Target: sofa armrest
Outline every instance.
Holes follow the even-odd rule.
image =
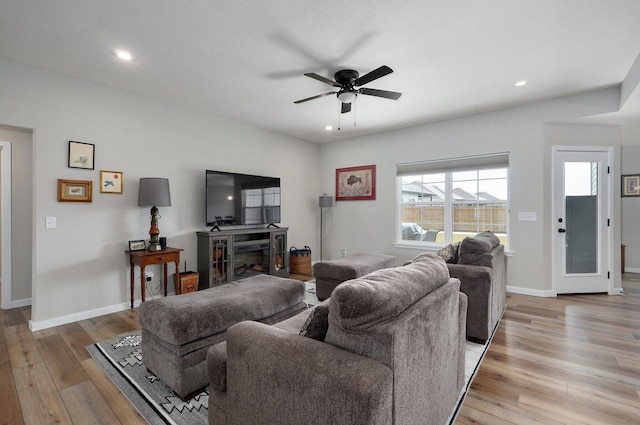
[[[492,283],[493,271],[490,267],[473,265],[453,264],[447,264],[451,278],[458,278],[461,282],[460,290],[468,296],[468,305],[466,329],[467,340],[480,342],[485,342],[489,337],[492,324]]]
[[[226,391],[227,387],[227,353],[226,340],[210,347],[206,355],[205,371],[207,380],[212,388],[221,391]]]
[[[458,278],[461,282],[460,290],[469,296],[473,296],[475,294],[480,294],[488,296],[493,275],[493,271],[490,267],[470,265],[454,264],[447,264],[451,278]]]
[[[212,387],[210,404],[227,406],[228,411],[222,413],[236,424],[316,424],[337,423],[364,424],[391,424],[393,375],[391,368],[374,360],[319,341],[294,334],[265,324],[246,321],[230,327],[226,335],[227,357],[226,363],[227,377],[227,392],[221,392]],[[216,403],[215,397],[220,397],[225,402]],[[216,423],[216,417],[212,418],[210,410],[210,423]]]
[[[468,296],[463,292],[459,290],[459,306],[458,319],[459,345],[458,347],[459,353],[465,353],[465,355],[459,355],[458,366],[459,370],[457,383],[459,392],[463,388],[465,383],[466,353],[466,319],[468,307]]]

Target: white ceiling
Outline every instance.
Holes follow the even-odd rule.
[[[473,113],[621,84],[640,51],[640,0],[385,0],[275,0],[108,0],[0,0],[0,57],[43,68],[301,138],[322,143]],[[352,113],[341,116],[341,131],[337,131],[340,103],[333,95],[296,105],[293,101],[333,90],[331,86],[302,75],[310,71],[332,79],[337,69],[352,68],[364,74],[384,64],[396,71],[365,86],[404,93],[398,101],[360,95]],[[110,53],[117,48],[129,49],[136,57],[132,63],[121,63]],[[515,88],[515,81],[528,80],[527,86]],[[333,125],[334,131],[325,131],[325,125]]]

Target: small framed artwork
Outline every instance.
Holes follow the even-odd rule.
[[[92,202],[92,181],[58,179],[58,202]]]
[[[100,170],[100,192],[104,193],[123,194],[123,173],[118,171],[112,171]]]
[[[72,141],[69,141],[68,167],[73,168],[77,168],[93,170],[94,169],[95,149],[95,145],[88,143]]]
[[[336,169],[336,201],[351,200],[376,200],[376,165],[367,165],[363,166]]]
[[[640,174],[633,175],[622,175],[622,182],[621,186],[622,190],[622,196],[625,197],[636,196],[640,196]]]
[[[128,242],[129,246],[129,251],[136,251],[145,250],[146,248],[146,244],[144,240],[133,240]]]

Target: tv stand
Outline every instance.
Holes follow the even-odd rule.
[[[220,230],[217,225],[209,231],[197,232],[198,245],[197,254],[198,271],[200,275],[199,284],[199,289],[206,289],[257,274],[267,274],[284,277],[288,277],[289,253],[287,246],[287,228],[274,227],[227,230]]]

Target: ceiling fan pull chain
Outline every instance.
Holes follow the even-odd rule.
[[[338,115],[338,131],[340,131],[341,130],[340,123],[341,112],[339,110]]]
[[[353,126],[356,127],[356,122],[357,106],[357,98],[352,102],[353,104],[353,111],[354,121]]]

